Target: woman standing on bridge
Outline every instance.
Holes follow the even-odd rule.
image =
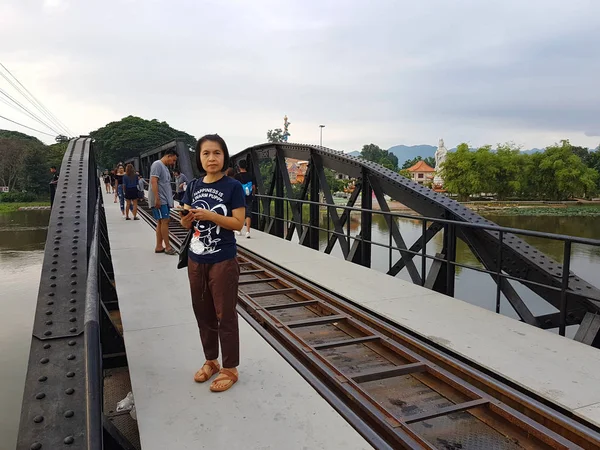
[[[126,168],[126,173],[123,177],[123,182],[124,196],[126,200],[126,220],[130,220],[129,217],[129,212],[132,207],[133,220],[140,220],[137,216],[139,192],[138,191],[138,182],[139,180],[137,175],[132,164],[128,164]]]
[[[116,194],[119,198],[120,208],[123,216],[125,216],[125,203],[124,190],[123,179],[125,172],[123,166],[119,164],[115,178],[115,182]]]
[[[223,174],[229,164],[229,153],[225,142],[219,135],[206,135],[199,140],[196,147],[196,162],[199,170],[206,173],[205,177],[189,182],[182,201],[184,205],[181,223],[187,229],[195,229],[188,250],[188,271],[194,312],[197,320],[206,361],[194,377],[195,382],[206,382],[219,371],[218,377],[211,384],[210,391],[221,392],[230,388],[238,380],[239,350],[239,339],[238,318],[236,308],[239,277],[239,268],[236,256],[237,250],[234,232],[243,228],[245,213],[245,200],[241,183]],[[223,368],[218,365],[219,343],[221,347]]]

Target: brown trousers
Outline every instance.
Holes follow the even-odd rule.
[[[219,355],[219,340],[222,353],[222,364],[224,368],[233,368],[239,366],[239,338],[238,317],[236,309],[239,277],[239,267],[236,257],[214,264],[200,264],[188,259],[188,270],[193,308],[199,329],[206,360],[217,360]]]

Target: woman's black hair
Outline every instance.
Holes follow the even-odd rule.
[[[219,144],[224,154],[224,164],[220,171],[225,171],[229,166],[229,162],[230,158],[228,148],[223,138],[216,134],[210,134],[202,137],[197,142],[195,150],[196,154],[196,161],[197,167],[200,172],[206,172],[202,166],[201,161],[200,151],[202,144],[209,141],[214,142]]]

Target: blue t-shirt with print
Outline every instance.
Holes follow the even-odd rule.
[[[245,197],[242,186],[239,181],[224,175],[220,180],[212,183],[206,183],[201,179],[192,181],[188,185],[182,201],[185,205],[189,205],[194,209],[206,209],[231,218],[233,210],[245,206]],[[209,221],[194,221],[193,226],[194,233],[190,243],[188,254],[190,259],[198,263],[207,264],[213,264],[236,257],[237,250],[236,242],[233,230],[224,229]]]

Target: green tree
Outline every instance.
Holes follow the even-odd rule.
[[[375,162],[387,168],[396,172],[398,171],[398,158],[392,153],[382,149],[378,146],[374,144],[363,145],[360,156],[365,159],[370,161]]]
[[[526,174],[530,177],[529,184],[529,193],[536,197],[551,200],[565,200],[572,197],[589,196],[596,192],[598,185],[598,172],[592,168],[587,167],[578,155],[574,153],[568,140],[564,140],[559,144],[547,147],[545,152],[531,155]]]
[[[28,135],[20,132],[9,130],[0,130],[0,139],[9,139],[24,140],[32,142],[40,145],[44,145],[40,140],[33,136]]]
[[[264,186],[265,192],[260,192],[260,194],[266,194],[269,190],[271,182],[273,175],[274,168],[275,166],[273,160],[269,159],[263,159],[259,161],[259,169]]]
[[[49,167],[54,166],[60,171],[61,166],[64,155],[68,146],[68,140],[67,142],[57,143],[49,145],[46,149],[47,159]]]
[[[448,152],[446,161],[441,170],[441,175],[444,180],[444,186],[447,191],[458,195],[460,201],[467,201],[471,195],[477,192],[476,182],[475,163],[474,153],[469,150],[468,144],[464,143],[457,146],[456,152]]]
[[[329,186],[331,192],[334,193],[342,190],[344,184],[341,180],[337,179],[336,173],[332,170],[327,168],[324,169],[326,179]]]
[[[189,147],[194,147],[196,142],[195,137],[184,132],[171,127],[165,122],[160,122],[156,119],[148,120],[133,116],[128,116],[116,122],[112,122],[97,130],[91,132],[90,136],[94,138],[99,162],[101,166],[110,167],[118,161],[124,160],[161,145],[176,138],[183,139]]]
[[[474,194],[487,193],[495,193],[497,186],[496,179],[498,172],[497,156],[492,151],[490,145],[485,145],[470,153],[472,154],[472,171],[470,174],[470,180],[472,188]]]
[[[572,153],[576,155],[585,163],[587,158],[589,154],[589,150],[587,147],[575,146],[571,146],[571,149]],[[561,140],[561,145],[570,145],[570,142],[567,140]]]
[[[49,195],[49,183],[51,176],[49,172],[50,165],[47,158],[45,146],[33,145],[28,147],[25,153],[21,171],[22,189],[36,194],[42,196]]]
[[[14,190],[17,186],[21,177],[21,171],[23,164],[25,150],[27,147],[30,141],[12,138],[0,138],[0,185],[8,187],[10,191]]]
[[[412,179],[412,175],[411,174],[408,170],[404,168],[404,169],[399,170],[398,174],[399,173],[402,176],[409,179]]]
[[[495,154],[494,162],[495,164],[495,171],[494,186],[492,192],[494,192],[499,200],[503,200],[520,192],[522,178],[520,174],[523,169],[523,155],[519,148],[510,143],[498,145]]]
[[[596,173],[600,174],[600,148],[594,151],[590,151],[584,161],[587,167],[591,169],[596,171]],[[596,192],[600,192],[600,175],[596,184]]]
[[[273,143],[283,142],[283,130],[279,128],[275,128],[277,129],[267,131],[267,141]]]

